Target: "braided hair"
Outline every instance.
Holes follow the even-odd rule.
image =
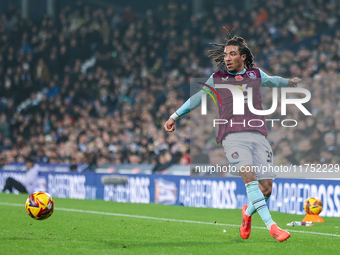
[[[217,65],[217,66],[221,65],[225,65],[224,60],[224,51],[225,47],[231,45],[238,46],[238,49],[240,53],[240,55],[246,54],[246,58],[244,62],[245,67],[246,69],[250,68],[254,66],[254,57],[244,39],[244,38],[236,36],[232,37],[232,33],[234,32],[235,28],[234,28],[229,32],[227,28],[223,27],[227,32],[229,39],[225,38],[225,44],[211,43],[211,45],[219,47],[218,49],[210,50],[208,52],[208,56],[213,58],[213,60]]]

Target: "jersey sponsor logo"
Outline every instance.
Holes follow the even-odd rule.
[[[221,79],[223,83],[224,82],[228,81],[229,76],[225,77],[226,78],[222,77]]]
[[[234,78],[238,81],[242,81],[243,79],[244,78],[240,75],[238,75]]]
[[[235,152],[231,155],[233,159],[237,159],[239,156],[238,152]]]
[[[250,71],[246,72],[249,78],[254,79],[258,78],[257,77],[255,72],[253,71]]]

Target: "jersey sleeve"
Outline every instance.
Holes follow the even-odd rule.
[[[261,76],[261,87],[271,87],[269,88],[277,87],[275,88],[283,87],[287,87],[289,80],[281,77],[279,76],[270,76],[265,73],[260,69],[259,69]]]
[[[23,184],[26,188],[34,184],[37,180],[37,178],[39,174],[39,167],[36,165],[34,165],[31,169],[26,172],[24,180],[22,182]]]
[[[201,90],[189,98],[176,112],[180,117],[188,113],[198,107],[201,103],[201,98],[202,94],[207,94],[205,91]],[[214,84],[213,75],[213,73],[206,82],[206,84],[214,88],[215,88]],[[208,91],[214,95],[213,91],[209,88],[206,86],[205,86],[202,88]]]

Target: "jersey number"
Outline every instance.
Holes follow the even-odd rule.
[[[266,150],[268,158],[267,157],[267,162],[270,163],[272,162],[272,156],[274,154],[270,151]]]

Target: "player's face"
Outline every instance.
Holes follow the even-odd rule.
[[[246,55],[244,54],[241,56],[237,46],[231,45],[227,46],[226,46],[224,50],[224,62],[226,67],[228,71],[234,73],[243,71],[244,67],[244,62],[246,58]]]
[[[34,163],[33,165],[33,162],[26,162],[26,164],[27,170],[33,167]]]

